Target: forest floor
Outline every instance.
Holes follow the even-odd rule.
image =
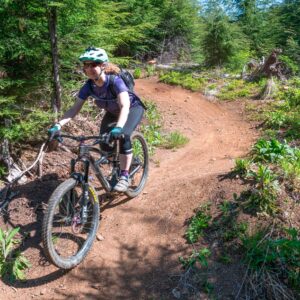
[[[156,78],[137,80],[136,91],[142,98],[156,102],[163,119],[163,128],[165,132],[178,130],[190,139],[187,145],[175,151],[158,148],[151,160],[149,179],[144,192],[138,197],[129,201],[122,194],[111,201],[102,203],[99,233],[105,239],[95,242],[91,251],[83,263],[69,272],[63,272],[47,262],[44,257],[41,241],[41,223],[43,216],[43,208],[53,190],[68,173],[70,154],[63,151],[47,153],[44,162],[44,177],[40,180],[32,180],[18,187],[18,193],[9,205],[8,214],[0,222],[2,228],[19,226],[24,239],[20,249],[33,265],[26,274],[27,280],[23,282],[0,282],[1,298],[12,299],[175,299],[172,291],[178,284],[178,276],[182,271],[177,257],[190,254],[193,248],[186,241],[184,237],[187,221],[201,203],[232,198],[232,193],[238,193],[244,188],[239,181],[226,176],[234,165],[234,159],[246,155],[258,135],[254,125],[245,120],[243,104],[238,102],[219,102],[208,100],[199,93],[190,92],[179,87],[169,86],[158,82]],[[211,258],[209,275],[214,285],[214,293],[217,299],[233,299],[240,287],[244,271],[242,264],[224,265]],[[32,161],[36,153],[28,152],[26,158]],[[91,123],[89,129],[95,133],[98,125]],[[80,116],[76,123],[86,123]],[[200,299],[207,299],[204,294]]]

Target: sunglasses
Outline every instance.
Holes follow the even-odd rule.
[[[83,64],[83,68],[86,69],[90,67],[94,68],[100,65],[100,63],[98,62],[93,62],[89,63],[85,63]]]

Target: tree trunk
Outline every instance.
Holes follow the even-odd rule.
[[[53,6],[54,7],[49,7],[49,15],[48,19],[49,25],[49,31],[50,35],[51,47],[53,66],[53,70],[54,88],[52,100],[52,108],[55,114],[56,114],[60,111],[61,107],[61,87],[59,77],[59,66],[58,59],[57,38],[56,26],[57,20],[57,8]]]

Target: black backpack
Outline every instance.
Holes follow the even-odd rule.
[[[127,70],[123,69],[121,69],[120,73],[117,75],[120,76],[129,90],[129,91],[134,92],[134,86],[135,84],[133,75]],[[116,75],[109,75],[109,84],[110,90],[115,97],[117,97],[116,93],[113,86],[113,83]]]
[[[134,88],[135,84],[133,75],[127,70],[125,69],[119,69],[121,70],[118,76],[120,76],[129,90],[130,92],[134,92]],[[116,99],[117,97],[117,95],[114,89],[114,84],[113,86],[114,80],[116,75],[109,75],[109,88],[112,94]],[[147,109],[143,102],[140,99],[140,102],[144,109]]]

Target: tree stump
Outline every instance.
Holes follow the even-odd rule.
[[[283,63],[279,61],[278,55],[282,53],[282,49],[274,49],[264,63],[263,63],[257,67],[255,69],[252,73],[249,78],[250,82],[258,79],[262,77],[268,77],[266,78],[276,77],[280,80],[282,81],[286,80],[286,75],[287,71]]]

